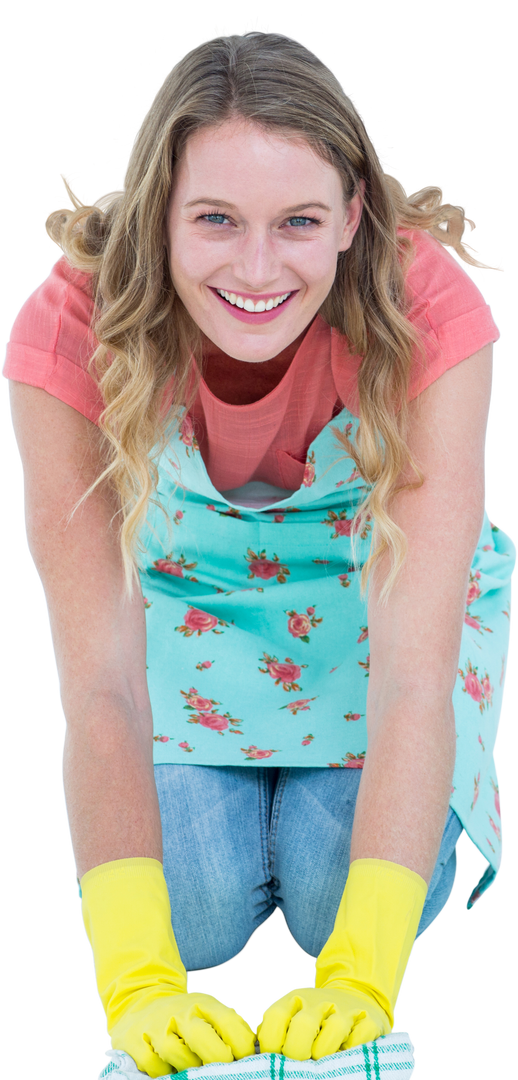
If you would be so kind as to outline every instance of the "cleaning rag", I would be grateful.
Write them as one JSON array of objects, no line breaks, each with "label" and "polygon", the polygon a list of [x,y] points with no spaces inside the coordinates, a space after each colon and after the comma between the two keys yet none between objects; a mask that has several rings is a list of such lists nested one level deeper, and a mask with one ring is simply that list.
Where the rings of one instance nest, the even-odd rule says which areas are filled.
[{"label": "cleaning rag", "polygon": [[[287,1058],[277,1053],[261,1053],[249,1056],[228,1064],[219,1062],[169,1074],[161,1080],[223,1080],[333,1080],[342,1076],[346,1080],[404,1080],[412,1075],[414,1067],[413,1046],[407,1033],[392,1033],[365,1044],[317,1060],[309,1059],[302,1061]],[[99,1075],[99,1080],[137,1080],[148,1075],[138,1070],[132,1058],[124,1052],[112,1049],[106,1053],[112,1059]]]}]

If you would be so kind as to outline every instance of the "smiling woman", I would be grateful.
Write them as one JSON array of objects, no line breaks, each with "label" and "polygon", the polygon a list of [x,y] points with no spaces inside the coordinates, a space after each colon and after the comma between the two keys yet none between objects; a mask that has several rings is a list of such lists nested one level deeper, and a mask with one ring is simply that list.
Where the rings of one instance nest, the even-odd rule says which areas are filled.
[{"label": "smiling woman", "polygon": [[[169,74],[137,136],[123,191],[91,205],[54,213],[47,226],[65,254],[21,310],[12,331],[5,373],[11,380],[13,415],[25,471],[29,540],[48,600],[66,719],[65,788],[83,912],[113,1048],[126,1051],[148,1076],[253,1054],[255,1046],[303,1061],[358,1046],[392,1031],[395,1003],[414,940],[440,913],[454,884],[456,843],[463,827],[489,862],[469,901],[470,907],[494,879],[500,863],[500,801],[493,757],[506,665],[513,544],[484,513],[484,443],[496,327],[481,294],[445,246],[473,264],[463,244],[464,211],[443,203],[439,188],[425,188],[411,197],[383,171],[359,115],[335,78],[309,50],[282,35],[252,33],[210,40],[189,53]],[[278,906],[297,942],[317,960],[315,986],[295,989],[267,1009],[258,1031],[211,995],[187,993],[187,971],[215,966],[235,955]]]}]

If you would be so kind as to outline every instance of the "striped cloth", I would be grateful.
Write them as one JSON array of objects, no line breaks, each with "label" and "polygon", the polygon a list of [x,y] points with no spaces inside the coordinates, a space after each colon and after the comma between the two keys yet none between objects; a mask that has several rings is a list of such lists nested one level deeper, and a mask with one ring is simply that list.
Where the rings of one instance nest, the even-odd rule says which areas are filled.
[{"label": "striped cloth", "polygon": [[[403,1080],[411,1076],[414,1068],[413,1046],[407,1033],[392,1033],[369,1043],[316,1060],[296,1061],[275,1053],[256,1054],[230,1063],[215,1063],[167,1075],[177,1080],[330,1080],[341,1077],[357,1080]],[[110,1050],[106,1055],[113,1058],[100,1074],[99,1080],[134,1080],[147,1075],[138,1070],[132,1058],[122,1051]]]}]

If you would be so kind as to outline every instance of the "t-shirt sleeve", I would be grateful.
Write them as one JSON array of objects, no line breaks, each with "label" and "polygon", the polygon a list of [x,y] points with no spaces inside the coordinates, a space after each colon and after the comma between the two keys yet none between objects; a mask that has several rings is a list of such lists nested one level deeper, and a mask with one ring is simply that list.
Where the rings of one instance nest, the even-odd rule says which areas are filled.
[{"label": "t-shirt sleeve", "polygon": [[[488,343],[498,340],[499,332],[493,320],[490,309],[479,290],[467,273],[441,243],[425,231],[400,229],[401,234],[408,237],[413,244],[413,257],[405,278],[409,305],[407,317],[419,334],[422,350],[415,348],[409,388],[408,401],[415,398],[449,369],[472,355]],[[335,385],[339,399],[354,415],[359,416],[358,374],[361,360],[350,352],[346,338],[333,329],[331,335],[331,356]]]},{"label": "t-shirt sleeve", "polygon": [[473,354],[489,343],[498,340],[499,332],[493,320],[490,309],[479,290],[470,277],[445,247],[428,233],[421,230],[401,231],[411,239],[415,254],[405,280],[410,301],[409,320],[421,334],[424,350],[422,356],[416,351],[410,385],[409,400],[414,399],[446,371]]},{"label": "t-shirt sleeve", "polygon": [[73,269],[63,256],[54,266],[49,276],[26,301],[15,320],[7,350],[3,373],[7,378],[41,388],[74,408],[96,424],[103,409],[102,398],[94,377],[88,370],[88,365],[97,344],[90,325],[94,305],[90,290],[90,276]]}]

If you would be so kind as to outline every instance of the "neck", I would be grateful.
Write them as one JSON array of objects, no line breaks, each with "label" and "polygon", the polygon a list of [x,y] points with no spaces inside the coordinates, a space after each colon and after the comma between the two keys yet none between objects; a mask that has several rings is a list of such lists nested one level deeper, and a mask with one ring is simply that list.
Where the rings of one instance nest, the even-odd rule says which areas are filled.
[{"label": "neck", "polygon": [[273,390],[283,378],[303,340],[308,327],[298,337],[276,356],[267,361],[255,362],[242,361],[229,356],[209,339],[203,336],[203,348],[202,375],[208,387],[215,396],[230,404],[249,404],[265,396]]}]

